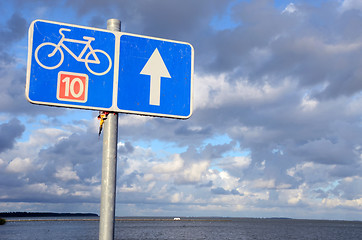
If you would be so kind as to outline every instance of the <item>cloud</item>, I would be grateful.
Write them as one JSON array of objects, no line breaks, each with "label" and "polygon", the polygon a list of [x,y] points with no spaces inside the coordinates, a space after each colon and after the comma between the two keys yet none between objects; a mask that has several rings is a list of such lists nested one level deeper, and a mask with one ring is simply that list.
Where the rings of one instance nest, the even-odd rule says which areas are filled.
[{"label": "cloud", "polygon": [[[98,212],[101,176],[102,141],[98,139],[96,113],[89,113],[93,119],[77,119],[81,111],[37,106],[27,103],[24,96],[25,75],[26,27],[35,15],[45,19],[104,28],[107,19],[115,17],[122,21],[124,31],[191,42],[195,48],[194,113],[187,121],[120,114],[119,129],[117,184],[117,211],[131,215],[172,215],[180,212],[191,215],[269,216],[280,215],[295,217],[354,216],[360,211],[361,159],[362,149],[360,120],[361,116],[361,33],[361,9],[358,1],[325,1],[317,4],[301,1],[278,8],[273,1],[151,1],[137,2],[128,0],[120,1],[32,1],[17,0],[6,5],[21,6],[22,12],[11,12],[3,18],[0,42],[0,121],[0,207],[18,209],[20,205],[28,209],[39,209],[39,205],[49,209],[93,209]],[[224,18],[231,24],[222,28],[218,26]]]},{"label": "cloud", "polygon": [[219,167],[229,172],[231,175],[236,176],[242,176],[244,171],[245,171],[249,168],[251,163],[252,163],[252,158],[251,160],[250,156],[239,156],[235,157],[224,157],[218,164]]},{"label": "cloud", "polygon": [[79,176],[77,174],[73,169],[71,166],[66,166],[57,170],[54,176],[59,179],[63,181],[80,180]]},{"label": "cloud", "polygon": [[361,10],[362,8],[362,3],[360,1],[356,0],[344,0],[343,2],[342,0],[342,5],[341,7],[344,11],[349,10],[354,10],[352,9]]},{"label": "cloud", "polygon": [[183,40],[187,36],[191,36],[190,33],[197,33],[198,29],[208,24],[214,14],[220,12],[225,9],[230,0],[214,1],[216,0],[208,1],[203,0],[197,2],[189,0],[181,2],[176,0],[172,0],[165,2],[161,1],[145,2],[140,2],[136,3],[133,1],[126,0],[122,1],[108,1],[101,3],[97,1],[80,1],[68,3],[76,8],[77,13],[81,16],[88,14],[94,15],[94,8],[99,12],[102,12],[110,18],[117,18],[124,22],[124,28],[128,32],[141,33],[145,35],[157,36],[160,37]]},{"label": "cloud", "polygon": [[359,161],[359,156],[355,153],[353,149],[351,149],[349,144],[341,142],[334,142],[330,140],[326,139],[319,139],[314,141],[311,141],[299,147],[297,151],[300,156],[305,159],[316,163],[333,164],[344,164],[346,163],[345,159],[348,159],[349,165],[354,161]]},{"label": "cloud", "polygon": [[26,36],[27,26],[27,22],[22,16],[17,13],[13,13],[11,17],[4,23],[0,24],[1,29],[0,32],[0,70],[8,64],[15,63],[16,60],[14,55],[8,51],[11,47],[13,45]]},{"label": "cloud", "polygon": [[294,3],[291,3],[287,5],[287,7],[281,12],[284,13],[291,14],[297,11],[297,8]]},{"label": "cloud", "polygon": [[188,166],[182,171],[180,175],[178,175],[175,179],[175,183],[180,184],[190,184],[199,183],[204,175],[207,171],[209,166],[209,162],[207,161],[200,161],[202,162],[193,163]]},{"label": "cloud", "polygon": [[13,148],[17,138],[21,137],[23,133],[25,130],[25,125],[21,124],[19,120],[15,118],[13,118],[7,123],[0,124],[0,152]]},{"label": "cloud", "polygon": [[[35,107],[26,101],[24,95],[24,89],[26,76],[26,71],[25,67],[26,61],[26,40],[28,25],[28,21],[19,13],[14,12],[4,23],[0,22],[1,29],[0,32],[0,79],[1,83],[0,94],[0,111],[4,113],[19,114],[24,114],[35,115],[41,113],[52,115],[59,114],[65,110],[57,112],[57,111],[51,108],[47,108]],[[21,43],[24,41],[25,39],[25,43]]]},{"label": "cloud", "polygon": [[14,13],[1,28],[0,33],[0,50],[1,50],[5,47],[13,44],[24,37],[26,35],[27,29],[27,23],[25,19],[20,15],[18,13]]},{"label": "cloud", "polygon": [[[311,87],[326,83],[328,87],[319,92],[315,92],[316,96],[326,98],[344,95],[350,95],[362,90],[358,80],[359,70],[358,51],[361,47],[360,42],[361,34],[354,32],[353,29],[360,28],[360,16],[350,12],[339,13],[334,3],[323,3],[324,14],[319,14],[319,7],[311,6],[307,8],[302,5],[299,14],[283,14],[273,7],[271,1],[252,1],[250,2],[241,2],[233,8],[233,19],[243,23],[232,29],[220,32],[216,32],[214,36],[210,36],[212,40],[207,46],[214,51],[205,51],[201,48],[200,56],[208,55],[200,65],[205,71],[215,73],[229,73],[228,80],[237,79],[241,75],[256,83],[263,84],[266,80],[273,85],[277,84],[280,79],[293,78],[301,87]],[[316,22],[328,22],[323,29]],[[343,85],[339,79],[344,79]],[[334,37],[340,35],[339,40]],[[250,14],[255,12],[259,14]]]},{"label": "cloud", "polygon": [[10,162],[7,166],[6,169],[8,172],[21,173],[26,173],[26,172],[35,170],[36,166],[35,168],[34,164],[31,159],[27,158],[23,159],[19,158],[16,158]]},{"label": "cloud", "polygon": [[182,158],[178,155],[175,155],[173,161],[164,163],[160,163],[154,166],[152,169],[154,173],[171,173],[179,171],[183,168],[184,162]]},{"label": "cloud", "polygon": [[235,190],[228,191],[220,187],[216,188],[211,189],[211,192],[215,194],[226,195],[239,195],[243,196],[243,194],[242,194],[237,190],[233,189]]}]

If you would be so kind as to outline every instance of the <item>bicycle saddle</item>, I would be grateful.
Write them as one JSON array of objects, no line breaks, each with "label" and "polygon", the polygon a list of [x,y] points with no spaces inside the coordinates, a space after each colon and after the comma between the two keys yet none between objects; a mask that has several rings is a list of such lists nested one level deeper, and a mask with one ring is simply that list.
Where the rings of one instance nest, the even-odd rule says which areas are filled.
[{"label": "bicycle saddle", "polygon": [[91,40],[91,41],[95,40],[95,38],[87,36],[83,36],[83,39],[87,40]]}]

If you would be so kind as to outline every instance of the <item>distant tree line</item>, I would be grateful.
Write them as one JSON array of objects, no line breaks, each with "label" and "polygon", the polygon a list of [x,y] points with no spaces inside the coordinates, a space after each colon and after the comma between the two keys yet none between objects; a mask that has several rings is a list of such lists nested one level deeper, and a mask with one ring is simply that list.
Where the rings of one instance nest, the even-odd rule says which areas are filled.
[{"label": "distant tree line", "polygon": [[92,213],[64,213],[44,212],[0,212],[0,218],[15,217],[98,217],[98,214]]}]

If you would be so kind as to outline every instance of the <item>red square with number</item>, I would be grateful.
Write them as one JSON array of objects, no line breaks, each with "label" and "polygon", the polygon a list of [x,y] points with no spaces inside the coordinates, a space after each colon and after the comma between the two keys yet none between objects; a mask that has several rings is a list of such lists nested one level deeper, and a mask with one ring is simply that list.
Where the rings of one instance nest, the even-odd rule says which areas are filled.
[{"label": "red square with number", "polygon": [[86,74],[74,73],[70,72],[60,71],[58,74],[57,95],[57,99],[59,100],[66,101],[79,102],[83,102],[83,103],[87,101],[88,93],[88,75]]}]

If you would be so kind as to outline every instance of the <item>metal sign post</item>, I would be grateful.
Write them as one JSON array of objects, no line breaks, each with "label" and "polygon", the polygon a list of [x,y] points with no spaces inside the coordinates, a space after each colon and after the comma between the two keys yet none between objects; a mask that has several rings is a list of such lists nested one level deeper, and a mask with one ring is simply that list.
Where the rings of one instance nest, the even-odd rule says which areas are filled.
[{"label": "metal sign post", "polygon": [[193,108],[193,89],[194,49],[190,43],[120,32],[120,20],[110,18],[107,22],[107,30],[42,20],[34,20],[29,27],[28,52],[28,58],[25,94],[28,101],[35,104],[92,110],[105,111],[109,113],[104,123],[100,217],[99,240],[114,240],[117,157],[118,112],[124,113],[173,118],[186,119],[191,116]]},{"label": "metal sign post", "polygon": [[[99,234],[99,240],[114,240],[115,209],[116,191],[117,154],[117,147],[118,125],[118,113],[110,113],[104,123],[103,142],[102,170],[101,197],[100,217]],[[107,29],[113,31],[120,31],[121,25],[120,21],[116,19],[109,19],[107,22]]]}]

